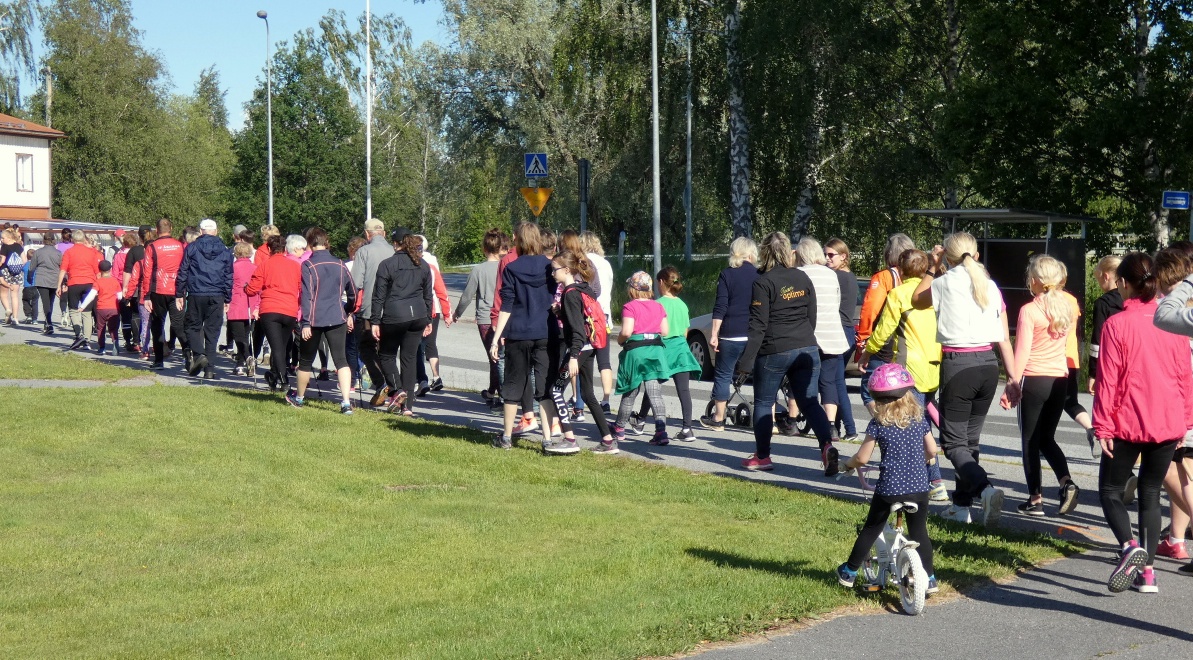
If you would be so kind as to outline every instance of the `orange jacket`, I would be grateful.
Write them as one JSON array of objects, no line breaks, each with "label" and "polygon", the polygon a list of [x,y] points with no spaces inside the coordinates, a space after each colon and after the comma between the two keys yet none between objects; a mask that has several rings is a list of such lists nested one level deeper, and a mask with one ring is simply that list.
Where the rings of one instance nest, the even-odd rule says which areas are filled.
[{"label": "orange jacket", "polygon": [[901,283],[901,278],[895,268],[887,268],[876,273],[872,277],[864,298],[857,329],[856,345],[860,352],[872,333],[889,292]]}]

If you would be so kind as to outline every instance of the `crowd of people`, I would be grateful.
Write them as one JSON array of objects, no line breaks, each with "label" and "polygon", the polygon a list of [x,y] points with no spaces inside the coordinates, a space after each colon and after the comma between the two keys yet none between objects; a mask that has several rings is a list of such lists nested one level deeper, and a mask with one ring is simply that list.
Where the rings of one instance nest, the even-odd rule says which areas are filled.
[{"label": "crowd of people", "polygon": [[[794,436],[801,418],[815,436],[825,477],[860,467],[878,446],[883,459],[871,511],[850,558],[837,569],[840,582],[850,587],[893,502],[949,502],[940,517],[961,524],[997,524],[1006,498],[980,462],[982,432],[991,405],[1017,409],[1027,498],[1016,507],[1023,516],[1047,515],[1041,456],[1056,478],[1055,514],[1065,516],[1077,509],[1080,492],[1055,433],[1065,413],[1086,430],[1092,457],[1100,461],[1099,494],[1103,513],[1122,550],[1107,586],[1113,591],[1156,592],[1155,556],[1188,559],[1184,541],[1190,529],[1193,409],[1193,243],[1182,242],[1157,253],[1106,257],[1095,268],[1103,294],[1095,303],[1088,356],[1093,415],[1078,402],[1080,303],[1066,290],[1066,265],[1049,255],[1034,255],[1024,277],[1033,298],[1019,309],[1013,336],[1003,295],[982,264],[975,237],[960,231],[926,252],[904,234],[891,235],[882,253],[886,266],[870,278],[858,320],[854,318],[856,282],[845,241],[804,238],[795,245],[780,231],[761,239],[737,238],[718,280],[709,345],[715,354],[711,412],[695,420],[706,430],[724,431],[730,388],[752,380],[755,452],[741,463],[746,470],[772,470],[771,445],[775,432]],[[702,372],[686,341],[690,320],[680,272],[671,265],[654,274],[638,271],[619,284],[595,234],[567,230],[557,234],[532,222],[519,223],[511,235],[494,228],[482,237],[485,260],[473,268],[454,311],[439,266],[424,237],[370,218],[342,260],[331,253],[328,233],[318,226],[288,237],[269,224],[256,233],[237,225],[228,249],[211,219],[184,229],[177,239],[168,219],[120,236],[121,245],[108,259],[92,235],[68,230],[27,251],[14,230],[0,232],[0,301],[12,326],[22,305],[26,324],[41,319],[44,334],[53,334],[56,306],[73,337],[72,350],[89,350],[93,333],[101,355],[122,348],[162,370],[178,346],[189,375],[214,380],[221,351],[230,357],[235,377],[255,377],[260,364],[267,384],[291,406],[302,408],[312,380],[337,380],[341,412],[353,414],[352,394],[389,413],[414,418],[413,400],[442,388],[437,335],[473,308],[477,331],[490,363],[482,398],[503,419],[491,445],[510,450],[514,437],[541,434],[544,454],[578,454],[577,429],[592,417],[596,454],[617,454],[628,433],[649,435],[654,447],[672,442],[663,385],[672,383],[681,406],[675,440],[695,441],[690,382]],[[859,393],[870,417],[859,452],[842,461],[840,441],[860,438],[844,375],[851,360],[865,373]],[[931,543],[921,514],[908,519],[934,592]],[[1138,491],[1139,537],[1134,537],[1126,507]],[[625,293],[616,335],[611,293],[620,285]],[[1170,526],[1162,533],[1161,488],[1171,501]],[[952,464],[954,485],[945,487],[937,454]],[[621,345],[615,367],[611,342]]]}]

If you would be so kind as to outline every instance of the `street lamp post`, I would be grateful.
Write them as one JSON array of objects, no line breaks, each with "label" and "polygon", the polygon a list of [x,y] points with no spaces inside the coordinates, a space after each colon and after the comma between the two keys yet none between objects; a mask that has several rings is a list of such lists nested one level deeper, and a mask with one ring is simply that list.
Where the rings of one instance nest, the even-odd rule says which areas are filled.
[{"label": "street lamp post", "polygon": [[272,112],[271,103],[272,99],[271,80],[271,59],[270,54],[271,43],[269,33],[268,13],[264,10],[257,11],[257,17],[265,21],[266,31],[266,55],[267,77],[267,138],[268,160],[268,225],[274,225],[274,185],[272,139]]},{"label": "street lamp post", "polygon": [[657,0],[651,0],[651,13],[652,21],[651,28],[652,82],[652,156],[653,238],[654,270],[656,273],[662,269],[661,250],[661,208],[660,163],[658,91],[659,87],[657,31]]},{"label": "street lamp post", "polygon": [[372,157],[371,140],[373,95],[372,84],[371,33],[371,3],[366,0],[366,146],[366,222],[373,217],[372,208],[371,169]]}]

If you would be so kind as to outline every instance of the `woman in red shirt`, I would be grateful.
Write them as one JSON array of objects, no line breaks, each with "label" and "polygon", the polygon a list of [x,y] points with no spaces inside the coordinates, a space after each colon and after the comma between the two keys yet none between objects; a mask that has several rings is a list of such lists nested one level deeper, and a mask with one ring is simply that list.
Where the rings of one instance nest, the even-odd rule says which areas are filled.
[{"label": "woman in red shirt", "polygon": [[287,240],[279,235],[273,235],[266,241],[271,255],[268,259],[258,262],[252,277],[244,290],[248,297],[260,295],[260,305],[256,315],[270,346],[270,371],[264,375],[272,390],[287,389],[289,384],[287,373],[288,356],[298,316],[301,287],[301,265],[286,255]]},{"label": "woman in red shirt", "polygon": [[[1098,483],[1104,516],[1121,547],[1120,559],[1107,583],[1111,592],[1121,592],[1130,587],[1145,593],[1157,592],[1153,565],[1161,523],[1159,491],[1178,444],[1193,425],[1193,372],[1187,339],[1155,328],[1157,281],[1152,258],[1139,252],[1127,255],[1117,269],[1117,285],[1124,299],[1124,310],[1107,320],[1102,331],[1094,405],[1094,430],[1103,450]],[[1122,501],[1123,488],[1138,458],[1140,462],[1138,479],[1139,499],[1139,528],[1143,547],[1134,539],[1128,513]]]}]

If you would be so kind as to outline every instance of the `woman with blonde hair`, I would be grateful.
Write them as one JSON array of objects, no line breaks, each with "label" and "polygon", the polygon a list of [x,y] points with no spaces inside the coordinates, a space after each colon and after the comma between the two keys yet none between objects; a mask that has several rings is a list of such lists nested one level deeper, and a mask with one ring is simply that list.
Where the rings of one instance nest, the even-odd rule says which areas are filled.
[{"label": "woman with blonde hair", "polygon": [[[795,246],[796,265],[812,279],[817,305],[815,334],[820,352],[820,366],[818,378],[818,389],[833,437],[837,434],[834,422],[841,402],[839,396],[838,371],[843,379],[842,356],[852,351],[852,347],[847,341],[840,322],[840,310],[842,303],[842,290],[836,273],[826,265],[825,249],[812,237],[805,237]],[[821,448],[824,455],[822,461],[827,469],[827,457],[831,444],[824,444]]]},{"label": "woman with blonde hair", "polygon": [[1020,512],[1030,516],[1044,516],[1040,454],[1044,456],[1060,483],[1058,515],[1067,515],[1076,507],[1079,490],[1071,478],[1064,453],[1056,441],[1055,432],[1065,408],[1068,380],[1067,339],[1079,312],[1061,288],[1068,274],[1064,264],[1049,255],[1039,255],[1031,260],[1027,272],[1027,286],[1035,298],[1022,307],[1018,316],[1014,365],[1008,369],[1008,382],[1017,382],[1022,393],[1018,418],[1021,435],[1023,464],[1029,499],[1017,507]]},{"label": "woman with blonde hair", "polygon": [[[712,325],[708,342],[708,349],[717,354],[714,363],[714,383],[712,393],[714,408],[713,414],[702,416],[699,423],[711,430],[724,431],[726,408],[734,372],[740,357],[746,348],[753,286],[760,274],[754,263],[758,261],[759,252],[757,244],[749,237],[738,237],[731,243],[728,267],[722,270],[718,278],[716,297],[712,314]],[[705,360],[713,359],[711,355],[706,355]]]},{"label": "woman with blonde hair", "polygon": [[21,297],[20,293],[24,279],[24,248],[20,241],[20,236],[15,229],[5,228],[0,236],[0,283],[0,300],[6,312],[5,326],[17,326],[16,314],[21,305]]},{"label": "woman with blonde hair", "polygon": [[746,470],[773,470],[770,452],[774,424],[772,411],[782,379],[786,376],[793,396],[811,424],[821,447],[828,447],[822,454],[826,476],[834,476],[838,470],[838,452],[831,447],[829,422],[816,398],[820,363],[820,354],[815,333],[817,314],[816,293],[809,275],[794,267],[789,239],[783,232],[774,232],[764,239],[760,250],[759,277],[753,286],[748,333],[749,339],[737,368],[738,372],[752,372],[754,387],[753,425],[756,444],[756,453],[741,464]]},{"label": "woman with blonde hair", "polygon": [[[979,521],[988,526],[996,524],[1000,516],[1004,492],[993,486],[979,459],[981,434],[987,414],[996,394],[1000,373],[998,361],[993,349],[998,346],[1009,373],[1015,364],[1002,294],[978,259],[977,242],[971,234],[960,232],[947,236],[943,246],[935,246],[932,253],[932,267],[924,275],[912,296],[912,306],[918,309],[935,308],[937,315],[937,338],[942,347],[941,383],[939,400],[941,448],[954,467],[956,485],[950,506],[941,517],[966,524],[972,521],[969,510],[976,500],[981,509]],[[1018,382],[1007,382],[1006,393],[1009,403],[1016,404],[1019,398]]]}]

